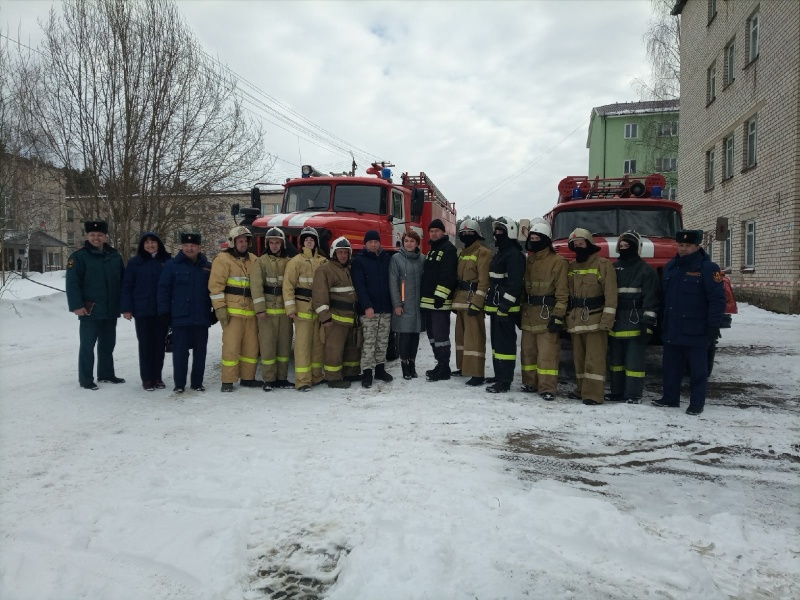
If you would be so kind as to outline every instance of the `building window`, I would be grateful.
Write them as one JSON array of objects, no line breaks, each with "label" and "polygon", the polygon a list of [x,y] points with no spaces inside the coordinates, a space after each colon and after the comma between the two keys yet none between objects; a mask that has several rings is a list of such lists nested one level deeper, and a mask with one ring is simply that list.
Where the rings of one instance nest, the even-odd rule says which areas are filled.
[{"label": "building window", "polygon": [[67,222],[74,222],[74,209],[67,209],[66,212],[66,218]]},{"label": "building window", "polygon": [[714,63],[707,71],[707,103],[710,103],[714,101],[716,97],[716,64]]},{"label": "building window", "polygon": [[674,185],[670,187],[665,187],[662,191],[662,199],[677,200],[677,189]]},{"label": "building window", "polygon": [[636,160],[624,160],[624,174],[636,174]]},{"label": "building window", "polygon": [[660,137],[669,137],[678,135],[678,121],[676,120],[674,121],[666,121],[658,123],[658,131],[657,135]]},{"label": "building window", "polygon": [[75,236],[74,231],[68,231],[67,234],[67,243],[70,247],[75,245]]},{"label": "building window", "polygon": [[180,245],[181,241],[181,232],[179,231],[174,231],[173,234],[173,243],[176,244]]},{"label": "building window", "polygon": [[747,37],[748,44],[747,53],[748,63],[753,61],[759,56],[760,34],[760,15],[759,11],[755,11],[747,21],[748,39]]},{"label": "building window", "polygon": [[706,152],[706,169],[705,186],[707,190],[714,188],[715,174],[715,149],[712,148]]},{"label": "building window", "polygon": [[730,233],[725,241],[720,242],[720,247],[721,253],[719,265],[724,270],[731,270],[732,240],[732,236]]},{"label": "building window", "polygon": [[717,14],[717,0],[708,0],[708,25],[713,21]]},{"label": "building window", "polygon": [[624,134],[625,139],[633,139],[638,138],[638,124],[634,123],[629,123],[625,125],[625,136]]},{"label": "building window", "polygon": [[656,161],[656,171],[661,173],[668,172],[673,172],[677,170],[677,158],[657,158]]},{"label": "building window", "polygon": [[757,115],[755,115],[745,122],[744,127],[744,131],[745,147],[743,153],[743,159],[745,169],[756,166],[757,162]]},{"label": "building window", "polygon": [[755,267],[755,221],[751,220],[745,222],[745,235],[744,268],[751,268]]},{"label": "building window", "polygon": [[734,133],[725,138],[723,142],[725,151],[724,156],[724,180],[733,177],[734,171]]},{"label": "building window", "polygon": [[732,39],[725,48],[725,61],[724,84],[725,87],[729,86],[735,79],[735,43]]}]

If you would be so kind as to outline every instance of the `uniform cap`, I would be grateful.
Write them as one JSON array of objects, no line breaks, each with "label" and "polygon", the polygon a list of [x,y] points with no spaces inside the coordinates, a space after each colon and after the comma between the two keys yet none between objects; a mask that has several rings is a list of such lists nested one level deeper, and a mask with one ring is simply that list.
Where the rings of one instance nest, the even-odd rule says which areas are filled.
[{"label": "uniform cap", "polygon": [[201,234],[197,233],[192,233],[182,232],[180,235],[181,244],[185,244],[189,243],[199,245],[201,244]]},{"label": "uniform cap", "polygon": [[445,227],[441,219],[435,219],[431,221],[431,222],[428,229],[438,229],[442,231],[446,231]]},{"label": "uniform cap", "polygon": [[380,236],[378,230],[371,229],[366,232],[363,240],[364,244],[370,241],[376,241],[380,242]]},{"label": "uniform cap", "polygon": [[675,239],[680,243],[694,244],[699,245],[702,243],[704,235],[704,230],[681,230],[677,232]]},{"label": "uniform cap", "polygon": [[108,226],[107,222],[100,220],[96,221],[86,221],[84,224],[84,229],[87,234],[93,232],[99,232],[104,234],[108,234]]}]

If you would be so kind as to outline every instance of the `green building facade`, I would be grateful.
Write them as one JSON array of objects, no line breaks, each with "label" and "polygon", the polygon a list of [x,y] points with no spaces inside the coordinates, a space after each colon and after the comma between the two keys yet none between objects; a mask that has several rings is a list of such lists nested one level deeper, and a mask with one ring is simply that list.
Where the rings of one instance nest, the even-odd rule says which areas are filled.
[{"label": "green building facade", "polygon": [[661,173],[667,178],[667,185],[662,195],[675,200],[678,196],[677,161],[678,153],[678,122],[679,100],[667,100],[610,104],[593,108],[591,114],[587,142],[589,153],[589,178],[620,178],[628,173],[632,178],[643,178],[652,173]]}]

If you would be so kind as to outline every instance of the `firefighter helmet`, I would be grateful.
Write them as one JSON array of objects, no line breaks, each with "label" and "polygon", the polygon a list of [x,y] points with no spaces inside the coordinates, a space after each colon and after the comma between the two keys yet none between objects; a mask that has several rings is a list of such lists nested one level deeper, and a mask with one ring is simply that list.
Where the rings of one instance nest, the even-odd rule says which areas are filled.
[{"label": "firefighter helmet", "polygon": [[347,250],[350,259],[352,256],[352,248],[350,242],[345,236],[341,236],[332,242],[330,252],[330,256],[332,259],[336,259],[336,250]]},{"label": "firefighter helmet", "polygon": [[518,226],[515,220],[508,217],[500,217],[492,223],[493,231],[497,229],[502,229],[506,231],[509,239],[516,240],[518,236]]},{"label": "firefighter helmet", "polygon": [[619,254],[619,243],[623,240],[628,241],[631,246],[637,249],[637,254],[641,256],[642,249],[643,245],[642,239],[640,234],[634,230],[628,230],[621,234],[618,240],[616,246],[616,250]]},{"label": "firefighter helmet", "polygon": [[582,228],[576,228],[569,236],[569,240],[568,244],[570,249],[574,250],[574,246],[573,244],[574,240],[579,238],[585,240],[590,245],[596,248],[597,247],[592,236],[591,232],[586,229]]},{"label": "firefighter helmet", "polygon": [[273,239],[278,239],[282,242],[285,248],[285,236],[284,232],[280,229],[276,227],[272,227],[266,232],[265,237],[266,240]]},{"label": "firefighter helmet", "polygon": [[546,236],[548,239],[552,239],[552,230],[548,222],[541,218],[536,218],[530,221],[529,237],[531,233],[535,233],[542,236]]},{"label": "firefighter helmet", "polygon": [[458,233],[460,237],[463,234],[468,234],[475,233],[481,241],[482,240],[486,239],[482,236],[479,223],[477,221],[468,218],[460,223]]},{"label": "firefighter helmet", "polygon": [[229,231],[228,238],[228,244],[233,247],[234,241],[237,237],[243,236],[252,237],[252,234],[248,228],[240,225],[233,228]]},{"label": "firefighter helmet", "polygon": [[298,239],[298,244],[301,251],[303,247],[304,242],[307,237],[313,237],[315,241],[315,248],[318,249],[320,248],[320,244],[319,235],[316,229],[307,225],[301,232]]}]

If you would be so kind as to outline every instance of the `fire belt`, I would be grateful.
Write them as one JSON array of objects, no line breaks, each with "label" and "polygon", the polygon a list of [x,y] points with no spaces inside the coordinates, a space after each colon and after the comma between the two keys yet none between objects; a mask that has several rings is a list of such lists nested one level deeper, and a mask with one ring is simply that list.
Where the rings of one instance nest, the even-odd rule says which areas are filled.
[{"label": "fire belt", "polygon": [[280,287],[272,286],[268,286],[264,285],[263,288],[264,293],[277,296],[281,296],[282,294],[282,288]]},{"label": "fire belt", "polygon": [[467,291],[471,292],[475,292],[477,289],[477,282],[469,282],[461,280],[458,280],[458,289]]},{"label": "fire belt", "polygon": [[251,292],[250,288],[242,288],[230,286],[226,286],[224,290],[225,294],[241,295],[245,297],[251,297]]}]

